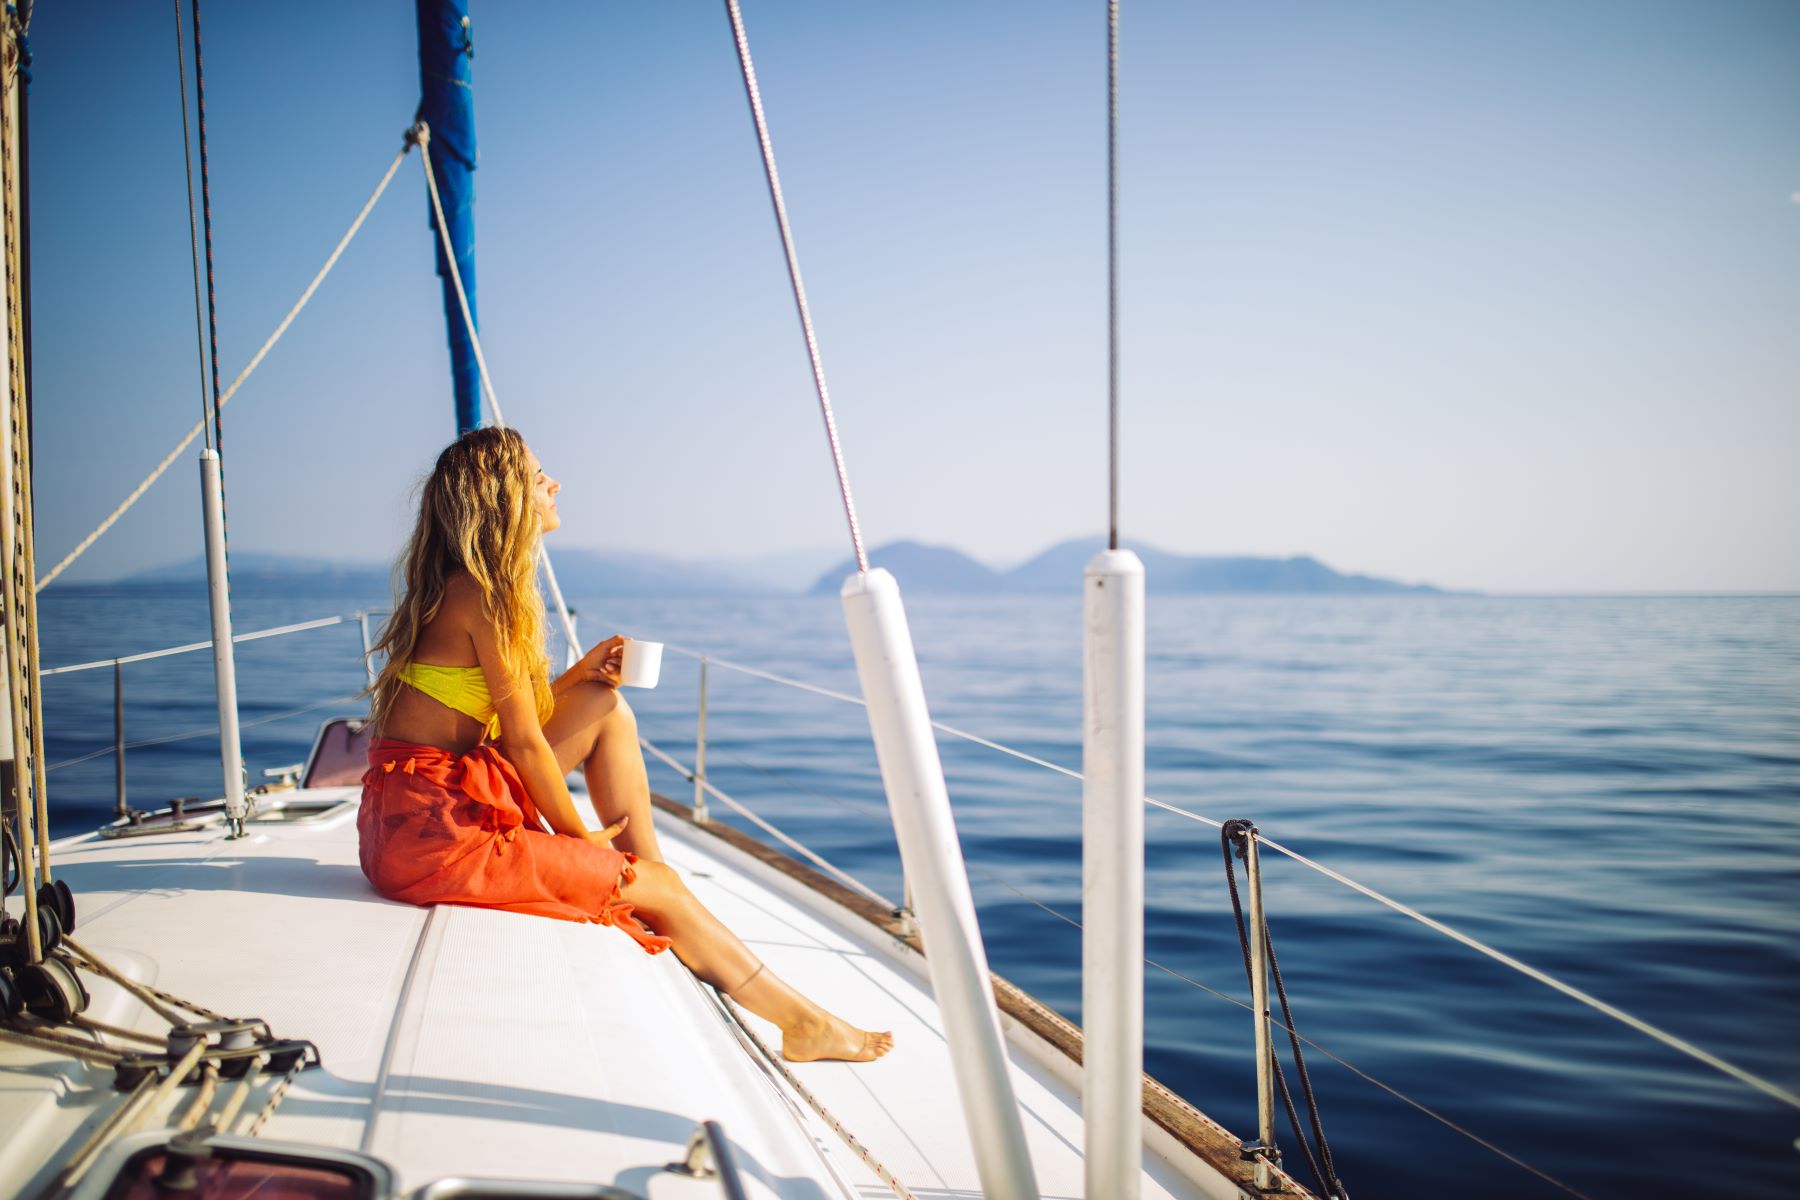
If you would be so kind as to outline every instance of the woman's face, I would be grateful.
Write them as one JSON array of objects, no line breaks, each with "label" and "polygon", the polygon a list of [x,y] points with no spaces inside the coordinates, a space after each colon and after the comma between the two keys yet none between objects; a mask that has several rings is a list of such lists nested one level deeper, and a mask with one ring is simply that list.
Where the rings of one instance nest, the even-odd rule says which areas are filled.
[{"label": "woman's face", "polygon": [[535,454],[527,449],[529,466],[533,479],[532,494],[534,504],[540,516],[542,532],[549,533],[560,526],[560,518],[557,511],[555,498],[560,489],[560,483],[545,472]]}]

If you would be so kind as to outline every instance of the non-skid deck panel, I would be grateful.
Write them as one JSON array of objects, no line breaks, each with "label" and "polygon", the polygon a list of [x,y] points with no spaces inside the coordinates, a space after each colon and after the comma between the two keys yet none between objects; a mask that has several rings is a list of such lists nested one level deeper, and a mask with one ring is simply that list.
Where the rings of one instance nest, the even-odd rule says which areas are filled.
[{"label": "non-skid deck panel", "polygon": [[[233,1017],[261,1017],[278,1036],[308,1039],[318,1045],[325,1067],[300,1076],[280,1111],[280,1136],[353,1148],[362,1134],[373,1084],[404,974],[426,917],[425,910],[384,901],[371,892],[358,865],[353,809],[324,823],[254,826],[249,837],[230,841],[219,826],[188,834],[83,841],[58,847],[54,859],[59,878],[69,880],[84,914],[76,937],[104,958],[110,948],[127,948],[150,964],[151,982],[168,992]],[[162,1023],[145,1011],[137,1027],[160,1031]]]},{"label": "non-skid deck panel", "polygon": [[[452,1175],[617,1184],[659,1200],[718,1195],[718,1184],[668,1174],[700,1120],[720,1120],[736,1148],[752,1196],[812,1200],[851,1196],[873,1176],[835,1147],[810,1113],[798,1114],[748,1055],[714,1003],[670,953],[652,958],[616,929],[464,908],[421,909],[380,899],[359,872],[353,809],[324,822],[254,826],[250,838],[228,841],[220,829],[110,841],[83,837],[57,846],[56,870],[79,894],[83,944],[111,960],[130,956],[135,974],[165,990],[230,1015],[264,1017],[279,1035],[307,1038],[319,1046],[326,1068],[303,1073],[264,1132],[269,1138],[368,1150],[389,1163],[406,1189]],[[87,1110],[98,1115],[113,1104],[108,1077],[90,1082]],[[159,1033],[163,1023],[138,1005],[109,1017]]]},{"label": "non-skid deck panel", "polygon": [[818,1197],[844,1195],[771,1086],[672,953],[652,958],[616,929],[446,906],[426,952],[427,968],[408,999],[370,1151],[395,1166],[408,1189],[447,1174],[604,1182],[654,1196],[718,1195],[718,1185],[670,1177],[661,1166],[679,1158],[701,1120],[719,1120],[732,1141],[751,1196]]}]

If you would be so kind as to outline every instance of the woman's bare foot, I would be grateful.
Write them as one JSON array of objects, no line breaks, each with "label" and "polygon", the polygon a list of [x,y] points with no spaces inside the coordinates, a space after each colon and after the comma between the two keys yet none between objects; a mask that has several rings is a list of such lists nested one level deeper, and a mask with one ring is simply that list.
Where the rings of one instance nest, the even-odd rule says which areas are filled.
[{"label": "woman's bare foot", "polygon": [[821,1014],[822,1019],[810,1020],[783,1031],[782,1056],[789,1061],[800,1062],[827,1060],[865,1062],[882,1057],[892,1049],[893,1039],[891,1032],[873,1032],[861,1030],[830,1014]]}]

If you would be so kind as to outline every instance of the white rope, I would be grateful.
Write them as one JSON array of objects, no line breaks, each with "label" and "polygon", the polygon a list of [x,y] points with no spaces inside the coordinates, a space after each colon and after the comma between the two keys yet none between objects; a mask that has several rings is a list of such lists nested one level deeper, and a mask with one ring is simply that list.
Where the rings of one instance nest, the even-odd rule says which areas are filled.
[{"label": "white rope", "polygon": [[203,1064],[201,1081],[189,1105],[175,1123],[175,1128],[184,1131],[194,1129],[211,1106],[217,1092],[220,1071],[217,1062],[208,1061]]},{"label": "white rope", "polygon": [[[212,648],[211,639],[138,654],[42,669],[39,676],[45,677],[150,660]],[[325,627],[359,619],[357,613],[318,619],[234,635],[231,641],[236,644]]]},{"label": "white rope", "polygon": [[[304,308],[357,233],[396,172],[408,148],[404,146],[390,164],[376,188],[324,264],[280,323],[218,400],[222,408],[257,368]],[[205,420],[197,423],[175,447],[129,495],[83,540],[36,583],[36,591],[42,591],[110,529],[165,472],[203,430]]]},{"label": "white rope", "polygon": [[410,136],[419,146],[430,197],[444,253],[476,362],[484,394],[493,411],[496,425],[506,427],[506,422],[493,386],[449,234],[430,154],[430,128],[421,120],[410,132]]},{"label": "white rope", "polygon": [[243,1108],[252,1089],[271,1059],[267,1053],[259,1053],[252,1060],[244,1075],[240,1079],[213,1122],[214,1127],[220,1130],[229,1130]]},{"label": "white rope", "polygon": [[306,1055],[300,1052],[290,1068],[276,1084],[267,1098],[264,1106],[254,1118],[248,1120],[240,1131],[243,1136],[257,1136],[283,1102],[298,1075],[306,1068]]},{"label": "white rope", "polygon": [[647,739],[640,736],[640,743],[647,751],[691,781],[695,781],[711,795],[857,892],[892,912],[898,912],[900,907],[816,853],[707,781],[695,780],[693,772]]},{"label": "white rope", "polygon": [[204,1055],[207,1045],[205,1038],[198,1038],[165,1077],[157,1085],[145,1107],[127,1130],[129,1132],[145,1125],[148,1118],[160,1121],[165,1110],[172,1105],[176,1091]]},{"label": "white rope", "polygon": [[[418,144],[438,230],[485,396],[493,412],[495,425],[503,428],[507,425],[495,391],[449,235],[430,155],[430,128],[421,120],[409,134]],[[547,548],[539,541],[539,557],[565,637],[568,665],[573,665],[580,657],[581,647],[574,622],[555,574]]]},{"label": "white rope", "polygon": [[84,968],[107,979],[133,996],[172,1027],[182,1026],[187,1019],[163,1004],[153,990],[147,986],[131,979],[66,936],[62,946]]},{"label": "white rope", "polygon": [[[1223,829],[1223,822],[1181,808],[1146,796],[1144,801],[1148,804],[1161,809],[1207,825],[1217,829]],[[1267,838],[1262,838],[1259,832],[1259,840],[1267,842]]]},{"label": "white rope", "polygon": [[136,1088],[125,1099],[69,1158],[58,1183],[62,1189],[72,1189],[80,1180],[95,1159],[99,1150],[110,1143],[118,1132],[134,1121],[144,1105],[148,1103],[158,1079],[154,1073],[147,1073]]}]

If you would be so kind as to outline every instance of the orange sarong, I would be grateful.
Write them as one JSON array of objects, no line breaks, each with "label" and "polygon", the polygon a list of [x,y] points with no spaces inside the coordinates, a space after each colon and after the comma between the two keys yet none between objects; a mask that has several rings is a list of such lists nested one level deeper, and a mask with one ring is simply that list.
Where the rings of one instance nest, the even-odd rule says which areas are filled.
[{"label": "orange sarong", "polygon": [[370,748],[358,821],[361,866],[366,877],[384,897],[416,905],[457,904],[617,926],[653,955],[667,948],[670,940],[647,930],[621,895],[620,886],[633,880],[636,856],[580,839],[546,833],[515,769],[492,743],[483,743],[459,757],[437,747],[378,738]]}]

